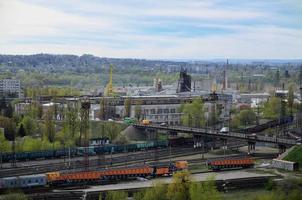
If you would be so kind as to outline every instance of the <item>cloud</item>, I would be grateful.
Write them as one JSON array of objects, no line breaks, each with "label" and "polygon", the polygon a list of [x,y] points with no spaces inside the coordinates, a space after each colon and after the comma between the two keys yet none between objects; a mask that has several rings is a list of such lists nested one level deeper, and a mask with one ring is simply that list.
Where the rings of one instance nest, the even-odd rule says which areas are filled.
[{"label": "cloud", "polygon": [[88,53],[101,56],[114,57],[159,58],[167,59],[184,58],[204,59],[211,58],[301,58],[302,46],[302,28],[299,22],[301,15],[296,9],[294,0],[290,0],[289,4],[282,0],[277,0],[272,3],[258,1],[254,2],[246,1],[218,0],[168,0],[162,1],[142,0],[105,0],[101,1],[93,0],[81,1],[83,0],[64,1],[54,0],[50,1],[30,0],[0,1],[0,24],[2,31],[0,31],[0,53],[10,54],[55,53],[81,54]]}]

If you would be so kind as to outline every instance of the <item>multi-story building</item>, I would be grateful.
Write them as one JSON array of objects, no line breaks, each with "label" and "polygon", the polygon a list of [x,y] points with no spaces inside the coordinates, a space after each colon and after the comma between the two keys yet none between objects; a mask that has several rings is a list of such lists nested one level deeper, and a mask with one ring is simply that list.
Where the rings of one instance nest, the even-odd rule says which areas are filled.
[{"label": "multi-story building", "polygon": [[12,79],[4,79],[0,80],[0,96],[4,96],[10,98],[20,98],[21,96],[21,87],[20,80]]},{"label": "multi-story building", "polygon": [[[215,104],[217,108],[221,108],[221,113],[220,118],[223,119],[228,116],[231,108],[232,102],[232,95],[222,94],[217,94],[217,98],[214,102],[211,98],[209,94],[205,94],[200,96],[189,96],[169,95],[147,96],[142,96],[120,97],[117,98],[109,97],[103,99],[106,101],[106,108],[104,111],[105,114],[104,119],[117,118],[122,118],[126,116],[125,103],[127,98],[129,102],[129,117],[134,118],[136,117],[137,107],[138,105],[140,108],[140,114],[141,118],[150,120],[155,123],[166,123],[172,125],[176,125],[180,124],[182,113],[180,109],[183,104],[191,102],[196,98],[201,98],[206,101],[204,108],[207,116],[208,116],[207,112],[211,112],[211,107]],[[93,104],[92,106],[90,118],[93,119],[98,118],[97,113],[99,112],[100,106],[99,104]]]}]

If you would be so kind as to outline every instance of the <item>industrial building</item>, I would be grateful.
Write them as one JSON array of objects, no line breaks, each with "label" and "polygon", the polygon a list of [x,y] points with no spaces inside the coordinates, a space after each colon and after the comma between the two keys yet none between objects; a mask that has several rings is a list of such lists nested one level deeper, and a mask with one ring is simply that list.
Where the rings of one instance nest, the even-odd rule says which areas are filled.
[{"label": "industrial building", "polygon": [[[221,110],[220,118],[223,119],[228,116],[232,105],[232,95],[224,94],[217,94],[217,100],[214,101],[210,100],[211,94],[193,95],[189,95],[168,95],[146,96],[141,96],[119,97],[116,98],[112,97],[104,97],[103,100],[105,105],[104,111],[105,115],[100,118],[105,120],[115,118],[119,118],[128,117],[135,118],[137,113],[138,107],[140,111],[140,118],[151,120],[154,123],[166,123],[172,125],[179,125],[181,118],[182,114],[180,109],[183,104],[192,102],[192,100],[196,98],[200,98],[205,101],[204,108],[206,116],[208,116],[207,112],[211,112],[211,107],[214,105],[222,109]],[[91,119],[95,119],[99,118],[100,106],[99,104],[92,104],[90,116]],[[129,101],[129,107],[128,116],[125,106],[125,101]]]}]

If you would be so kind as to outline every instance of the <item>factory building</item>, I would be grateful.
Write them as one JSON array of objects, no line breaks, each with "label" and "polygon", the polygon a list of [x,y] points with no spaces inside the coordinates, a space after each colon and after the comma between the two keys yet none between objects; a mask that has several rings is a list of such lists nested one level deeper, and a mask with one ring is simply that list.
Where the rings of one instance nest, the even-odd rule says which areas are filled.
[{"label": "factory building", "polygon": [[[147,96],[141,96],[121,97],[117,98],[109,97],[103,99],[106,103],[106,107],[103,112],[105,115],[99,119],[105,120],[110,119],[127,117],[136,118],[138,109],[140,112],[140,118],[150,120],[154,123],[166,123],[172,125],[179,125],[181,121],[182,114],[180,109],[183,104],[192,102],[193,99],[197,98],[201,98],[205,100],[204,108],[206,116],[208,116],[208,112],[211,112],[211,108],[214,104],[221,109],[221,113],[220,117],[223,119],[228,116],[232,105],[232,95],[224,94],[217,94],[217,99],[215,102],[209,100],[211,94],[205,94],[201,96],[187,96],[169,95]],[[100,105],[95,103],[92,107],[90,115],[91,119],[95,119],[99,118],[100,110]],[[129,101],[129,108],[128,115],[125,106],[125,101]]]}]

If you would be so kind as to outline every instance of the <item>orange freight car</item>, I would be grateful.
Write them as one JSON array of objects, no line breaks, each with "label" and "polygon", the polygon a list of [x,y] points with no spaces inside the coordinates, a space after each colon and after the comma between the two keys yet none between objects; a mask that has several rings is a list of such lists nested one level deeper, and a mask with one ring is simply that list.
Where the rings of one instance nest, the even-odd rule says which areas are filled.
[{"label": "orange freight car", "polygon": [[223,169],[238,168],[248,168],[253,166],[254,164],[254,159],[250,157],[239,157],[235,158],[227,158],[216,160],[207,160],[208,168],[213,170],[215,171]]},{"label": "orange freight car", "polygon": [[151,167],[149,166],[145,166],[128,168],[114,169],[110,169],[102,171],[92,171],[80,172],[62,173],[56,172],[48,173],[47,176],[48,183],[51,185],[64,184],[68,184],[76,182],[101,182],[105,180],[116,180],[125,179],[133,177],[150,177],[168,175],[173,173],[174,171],[186,169],[188,165],[186,161],[178,161],[175,165],[165,166],[158,167],[158,166]]}]

